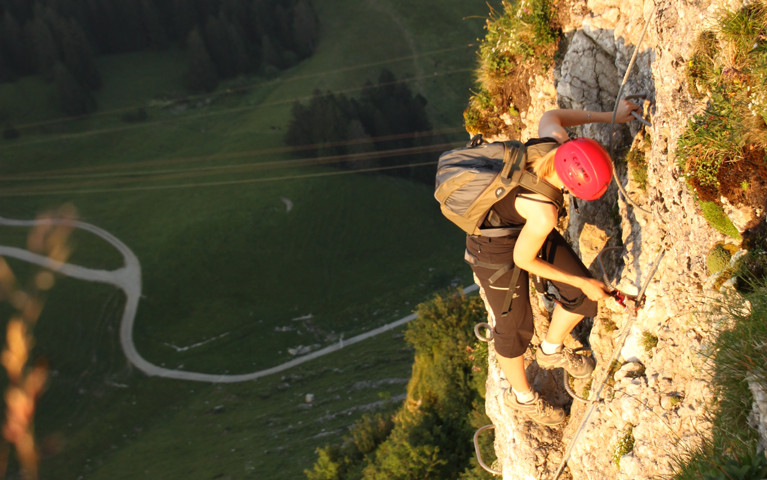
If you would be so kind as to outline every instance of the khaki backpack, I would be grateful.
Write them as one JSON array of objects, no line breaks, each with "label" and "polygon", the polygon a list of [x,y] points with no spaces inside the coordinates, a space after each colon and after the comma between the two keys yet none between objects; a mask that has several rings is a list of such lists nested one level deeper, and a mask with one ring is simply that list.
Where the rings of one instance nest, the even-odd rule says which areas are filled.
[{"label": "khaki backpack", "polygon": [[519,186],[547,197],[561,210],[564,199],[561,191],[549,183],[541,180],[533,173],[525,169],[529,161],[527,149],[524,144],[518,141],[494,142],[490,143],[484,142],[481,135],[475,136],[466,147],[444,152],[439,159],[436,176],[435,198],[440,204],[442,213],[469,235],[495,236],[505,236],[519,231],[519,227],[496,226],[492,227],[483,226],[490,210],[493,205]]}]

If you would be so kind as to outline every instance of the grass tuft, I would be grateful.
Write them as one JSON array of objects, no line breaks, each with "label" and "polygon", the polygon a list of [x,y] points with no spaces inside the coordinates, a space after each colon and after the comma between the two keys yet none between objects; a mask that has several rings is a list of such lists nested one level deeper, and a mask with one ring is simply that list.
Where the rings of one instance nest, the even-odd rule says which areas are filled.
[{"label": "grass tuft", "polygon": [[[35,342],[34,332],[39,320],[49,292],[57,282],[54,272],[43,268],[31,272],[24,283],[6,260],[0,256],[0,301],[7,301],[15,311],[7,322],[6,332],[6,343],[0,356],[0,360],[8,381],[5,387],[5,419],[2,429],[3,441],[2,456],[8,461],[11,445],[20,466],[22,478],[33,480],[39,478],[40,445],[34,430],[35,409],[49,379],[49,369],[47,360],[43,358],[30,359],[37,354],[33,349]],[[57,211],[41,216],[61,223],[40,224],[30,231],[27,243],[28,250],[44,257],[51,262],[66,262],[71,253],[70,233],[77,212],[70,206],[64,206]]]},{"label": "grass tuft", "polygon": [[691,96],[707,101],[705,110],[690,120],[686,129],[678,139],[677,162],[686,175],[688,183],[700,200],[704,215],[714,228],[734,238],[740,237],[711,203],[720,205],[722,196],[737,205],[763,206],[767,198],[767,189],[761,186],[761,180],[767,172],[767,32],[767,2],[756,2],[737,11],[728,11],[720,18],[718,28],[702,32],[694,44],[694,50],[687,64],[686,75]]},{"label": "grass tuft", "polygon": [[647,153],[651,148],[651,138],[648,133],[643,136],[639,137],[639,141],[635,141],[625,158],[633,179],[642,191],[646,191],[648,182],[647,161]]},{"label": "grass tuft", "polygon": [[725,243],[719,242],[710,251],[706,261],[708,274],[712,275],[723,270],[728,267],[732,256],[731,250],[725,248]]},{"label": "grass tuft", "polygon": [[633,451],[635,440],[633,434],[634,425],[628,424],[624,430],[620,439],[619,439],[613,452],[612,461],[620,469],[620,461],[623,456]]},{"label": "grass tuft", "polygon": [[702,214],[709,224],[718,231],[736,240],[742,240],[742,237],[740,233],[726,214],[721,206],[714,202],[708,201],[701,201],[700,206]]},{"label": "grass tuft", "polygon": [[733,477],[721,476],[724,471],[734,472],[734,468],[745,470],[763,468],[765,463],[758,459],[764,453],[758,453],[759,434],[749,426],[748,417],[752,410],[753,398],[749,385],[749,381],[764,388],[767,383],[767,284],[763,282],[750,294],[733,296],[722,305],[722,309],[729,319],[728,323],[715,341],[711,364],[715,397],[711,403],[713,409],[710,414],[713,427],[711,436],[703,439],[702,446],[679,459],[674,480],[688,480],[704,478],[762,478],[762,476]]},{"label": "grass tuft", "polygon": [[556,20],[554,2],[550,0],[526,0],[519,2],[503,0],[503,12],[492,10],[485,26],[486,34],[479,47],[479,65],[476,72],[478,88],[472,96],[464,113],[465,128],[472,134],[481,133],[487,136],[504,135],[513,136],[522,123],[518,113],[527,109],[529,105],[528,82],[531,77],[546,70],[552,63],[560,36],[560,30]]},{"label": "grass tuft", "polygon": [[659,339],[657,336],[648,331],[643,331],[642,336],[642,346],[644,347],[645,351],[649,352],[658,345]]}]

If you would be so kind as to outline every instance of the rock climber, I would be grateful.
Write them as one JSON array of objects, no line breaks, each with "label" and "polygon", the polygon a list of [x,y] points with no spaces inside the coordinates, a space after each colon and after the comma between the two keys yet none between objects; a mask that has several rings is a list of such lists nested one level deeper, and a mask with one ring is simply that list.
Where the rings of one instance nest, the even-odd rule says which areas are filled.
[{"label": "rock climber", "polygon": [[[487,218],[493,220],[493,226],[522,226],[517,235],[501,237],[467,236],[467,257],[480,286],[488,309],[495,321],[493,336],[498,362],[511,387],[504,395],[504,403],[541,424],[554,425],[564,422],[565,414],[562,408],[553,405],[532,389],[525,372],[524,355],[533,336],[534,328],[529,292],[529,274],[548,280],[548,289],[556,300],[548,331],[535,355],[538,365],[544,369],[563,368],[575,378],[588,378],[596,367],[593,358],[577,354],[563,345],[565,338],[584,317],[594,317],[597,312],[597,302],[609,296],[604,283],[592,277],[586,267],[556,229],[560,212],[556,205],[545,196],[517,187],[513,191],[494,204]],[[569,140],[565,127],[594,123],[610,123],[613,112],[597,112],[581,110],[557,109],[544,112],[538,126],[538,138],[527,141],[528,165],[539,178],[583,200],[596,200],[604,194],[612,180],[612,163],[608,154],[595,140],[584,138]],[[519,266],[520,272],[510,307],[504,306],[512,277],[512,268],[498,278],[497,269],[486,267],[492,263]],[[615,123],[625,123],[633,119],[631,113],[640,107],[626,99],[618,105]]]}]

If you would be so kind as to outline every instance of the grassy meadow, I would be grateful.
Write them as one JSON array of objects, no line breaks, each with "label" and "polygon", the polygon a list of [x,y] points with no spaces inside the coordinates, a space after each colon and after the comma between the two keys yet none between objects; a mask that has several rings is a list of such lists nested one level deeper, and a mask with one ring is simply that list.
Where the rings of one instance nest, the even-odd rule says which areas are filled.
[{"label": "grassy meadow", "polygon": [[[189,97],[182,90],[184,55],[176,51],[123,54],[99,59],[104,86],[97,96],[99,112],[84,118],[61,118],[53,107],[51,86],[34,77],[0,85],[0,115],[21,132],[17,140],[0,139],[0,216],[25,220],[63,204],[73,204],[82,220],[110,232],[130,247],[142,263],[142,297],[133,333],[138,351],[150,362],[167,367],[206,373],[249,373],[290,360],[289,348],[328,345],[409,314],[417,303],[451,284],[469,284],[471,274],[462,261],[462,234],[440,215],[430,187],[387,176],[351,173],[298,161],[282,143],[293,102],[310,98],[315,89],[355,95],[385,67],[427,99],[433,128],[452,132],[456,145],[464,140],[461,115],[473,81],[476,37],[480,37],[488,9],[486,2],[385,0],[378,2],[314,0],[323,31],[315,55],[288,71],[229,81],[212,94]],[[391,400],[404,392],[413,358],[397,330],[285,372],[253,382],[215,385],[147,377],[128,365],[117,339],[124,295],[112,286],[59,278],[36,328],[33,356],[48,358],[52,375],[36,413],[36,430],[42,453],[41,477],[62,479],[209,478],[295,479],[314,462],[314,448],[340,440],[349,426],[367,411],[392,408]],[[89,232],[75,231],[70,262],[92,268],[115,269],[121,266],[120,254]],[[0,226],[0,245],[23,246],[28,229]],[[34,270],[22,261],[7,259],[20,279]],[[124,116],[145,109],[148,119],[131,123]],[[12,312],[5,303],[0,308],[4,323]],[[316,395],[312,407],[303,401],[307,392]]]}]

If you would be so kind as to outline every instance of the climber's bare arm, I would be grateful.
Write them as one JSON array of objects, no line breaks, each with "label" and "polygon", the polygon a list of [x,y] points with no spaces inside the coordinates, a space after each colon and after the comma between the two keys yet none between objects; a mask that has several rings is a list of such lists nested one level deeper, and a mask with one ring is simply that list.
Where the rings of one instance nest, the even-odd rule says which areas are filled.
[{"label": "climber's bare arm", "polygon": [[[609,123],[612,119],[612,111],[600,112],[582,110],[560,109],[546,111],[540,119],[538,129],[538,138],[550,137],[562,144],[569,139],[565,128],[590,123]],[[639,110],[639,106],[632,102],[623,99],[619,105],[616,114],[616,123],[625,123],[633,119],[631,112]]]},{"label": "climber's bare arm", "polygon": [[[595,301],[608,297],[604,283],[591,277],[582,277],[568,273],[552,264],[538,258],[538,254],[551,231],[555,228],[558,218],[558,213],[555,205],[518,197],[515,202],[516,210],[527,220],[518,237],[514,248],[513,257],[515,265],[531,274],[554,281],[565,283],[581,289],[588,298]],[[539,200],[545,200],[545,197],[540,196]],[[529,195],[534,198],[540,195]]]}]

